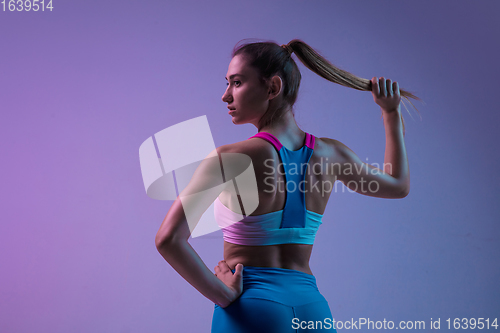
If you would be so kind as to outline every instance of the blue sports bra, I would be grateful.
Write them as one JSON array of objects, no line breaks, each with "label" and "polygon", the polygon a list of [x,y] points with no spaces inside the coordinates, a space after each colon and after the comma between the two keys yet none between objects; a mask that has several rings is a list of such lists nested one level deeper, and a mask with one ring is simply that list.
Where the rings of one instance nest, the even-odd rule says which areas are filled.
[{"label": "blue sports bra", "polygon": [[[323,215],[307,210],[305,202],[305,186],[300,186],[305,179],[308,163],[313,153],[315,138],[312,134],[306,133],[306,141],[304,146],[298,150],[292,151],[283,146],[277,138],[270,133],[260,132],[250,138],[258,137],[270,142],[277,150],[285,171],[285,180],[286,200],[284,209],[262,215],[246,216],[237,213],[224,206],[218,197],[214,204],[214,212],[217,223],[223,232],[223,237],[225,241],[233,244],[257,246],[284,244],[313,244],[317,230],[322,222]],[[294,182],[294,186],[287,185]]]}]

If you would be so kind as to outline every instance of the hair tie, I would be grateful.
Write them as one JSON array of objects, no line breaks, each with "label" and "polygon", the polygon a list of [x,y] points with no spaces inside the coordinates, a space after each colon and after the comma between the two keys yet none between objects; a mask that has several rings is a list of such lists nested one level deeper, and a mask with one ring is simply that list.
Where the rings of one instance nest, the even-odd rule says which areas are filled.
[{"label": "hair tie", "polygon": [[284,50],[288,52],[289,56],[290,55],[293,53],[293,49],[287,44],[284,44],[280,46],[284,49]]}]

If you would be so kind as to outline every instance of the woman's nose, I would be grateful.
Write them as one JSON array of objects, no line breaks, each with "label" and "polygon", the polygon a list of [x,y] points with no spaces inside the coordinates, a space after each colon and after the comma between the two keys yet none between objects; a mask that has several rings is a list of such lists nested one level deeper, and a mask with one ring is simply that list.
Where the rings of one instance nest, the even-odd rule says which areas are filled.
[{"label": "woman's nose", "polygon": [[222,101],[226,103],[232,102],[231,101],[231,97],[228,91],[230,89],[226,89],[225,93],[222,96]]}]

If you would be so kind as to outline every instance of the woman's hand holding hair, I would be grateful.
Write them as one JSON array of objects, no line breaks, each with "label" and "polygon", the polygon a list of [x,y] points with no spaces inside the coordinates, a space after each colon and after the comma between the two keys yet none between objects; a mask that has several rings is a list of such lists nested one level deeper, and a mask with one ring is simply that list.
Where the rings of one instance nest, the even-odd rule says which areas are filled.
[{"label": "woman's hand holding hair", "polygon": [[243,275],[242,277],[243,265],[241,264],[236,264],[235,269],[234,275],[231,270],[227,264],[224,260],[223,260],[218,263],[218,265],[214,267],[215,275],[233,292],[231,296],[232,301],[236,300],[241,294],[243,290]]},{"label": "woman's hand holding hair", "polygon": [[372,83],[372,93],[375,103],[379,105],[385,113],[391,113],[394,111],[400,111],[400,106],[401,98],[400,93],[399,86],[397,82],[393,82],[389,79],[384,79],[384,77],[376,78],[378,77],[373,77],[371,81]]}]

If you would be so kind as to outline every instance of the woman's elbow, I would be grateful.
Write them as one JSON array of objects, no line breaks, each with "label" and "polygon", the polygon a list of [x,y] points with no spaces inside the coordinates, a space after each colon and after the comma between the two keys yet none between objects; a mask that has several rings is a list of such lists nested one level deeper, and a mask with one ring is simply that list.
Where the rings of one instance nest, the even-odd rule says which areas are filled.
[{"label": "woman's elbow", "polygon": [[168,248],[173,242],[174,237],[170,234],[163,234],[159,232],[158,232],[155,237],[155,245],[158,251]]},{"label": "woman's elbow", "polygon": [[405,186],[399,191],[397,199],[398,198],[404,198],[409,195],[410,190],[410,186],[408,185],[409,186]]},{"label": "woman's elbow", "polygon": [[155,244],[158,250],[163,249],[167,249],[180,244],[187,241],[190,235],[189,228],[186,223],[182,224],[175,228],[175,224],[169,223],[164,223],[160,228],[157,233],[155,237]]},{"label": "woman's elbow", "polygon": [[402,186],[400,187],[394,187],[389,191],[387,191],[382,195],[379,197],[390,199],[401,199],[406,197],[409,193],[409,186]]},{"label": "woman's elbow", "polygon": [[227,300],[220,301],[216,301],[215,303],[222,308],[226,308],[228,306],[232,303],[230,300],[226,299]]}]

